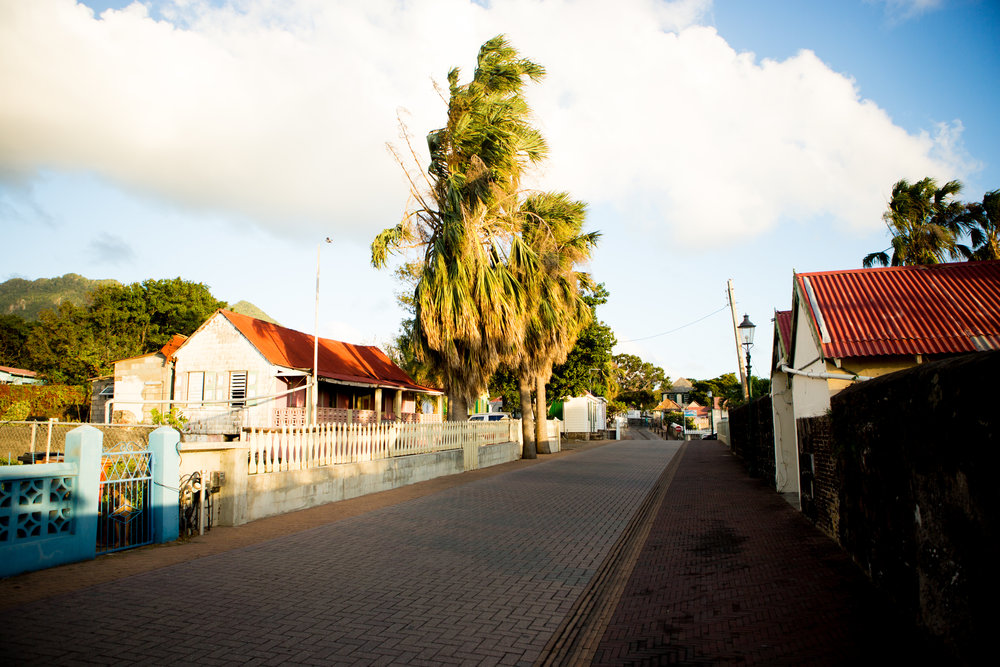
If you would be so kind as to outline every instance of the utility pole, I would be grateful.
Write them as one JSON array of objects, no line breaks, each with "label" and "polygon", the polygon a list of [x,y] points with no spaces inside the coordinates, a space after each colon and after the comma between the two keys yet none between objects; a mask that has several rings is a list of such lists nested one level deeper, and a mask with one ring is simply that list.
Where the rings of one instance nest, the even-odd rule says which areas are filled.
[{"label": "utility pole", "polygon": [[739,334],[737,312],[735,308],[735,301],[733,284],[733,280],[729,279],[727,283],[729,304],[732,317],[734,338],[735,342],[741,383],[743,388],[743,393],[744,399],[748,399],[749,395],[749,381]]}]

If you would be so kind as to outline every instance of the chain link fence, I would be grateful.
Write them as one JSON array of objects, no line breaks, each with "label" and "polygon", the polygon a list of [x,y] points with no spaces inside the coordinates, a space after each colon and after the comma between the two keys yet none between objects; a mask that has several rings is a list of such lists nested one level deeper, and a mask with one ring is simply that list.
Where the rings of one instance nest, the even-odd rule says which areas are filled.
[{"label": "chain link fence", "polygon": [[[36,459],[41,460],[46,453],[64,453],[66,434],[83,424],[76,422],[0,421],[0,465],[15,465]],[[104,432],[104,448],[107,449],[124,442],[148,444],[149,432],[158,427],[146,425],[88,424]]]}]

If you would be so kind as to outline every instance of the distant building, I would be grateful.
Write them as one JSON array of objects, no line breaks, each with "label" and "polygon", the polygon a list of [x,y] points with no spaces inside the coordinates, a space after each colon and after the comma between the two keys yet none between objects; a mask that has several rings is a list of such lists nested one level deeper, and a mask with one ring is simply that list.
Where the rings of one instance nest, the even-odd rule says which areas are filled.
[{"label": "distant building", "polygon": [[35,371],[4,366],[0,366],[0,384],[28,385],[43,384],[44,382]]}]

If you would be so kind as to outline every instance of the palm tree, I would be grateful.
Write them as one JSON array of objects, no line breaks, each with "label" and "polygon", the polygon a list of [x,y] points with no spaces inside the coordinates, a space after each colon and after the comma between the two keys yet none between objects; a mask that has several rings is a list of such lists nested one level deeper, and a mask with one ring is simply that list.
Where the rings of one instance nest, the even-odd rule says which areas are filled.
[{"label": "palm tree", "polygon": [[[545,386],[551,376],[553,364],[564,362],[576,341],[579,331],[589,323],[592,311],[580,295],[580,288],[590,286],[589,275],[576,271],[576,266],[588,259],[600,235],[596,232],[582,233],[586,212],[586,204],[572,200],[567,193],[541,193],[528,197],[521,209],[523,240],[536,254],[538,267],[532,274],[522,276],[531,305],[525,324],[524,347],[517,364],[522,407],[522,429],[525,443],[524,456],[534,457],[533,445],[543,453],[549,453],[546,416],[547,410]],[[536,396],[536,407],[532,416],[530,395],[533,383]]]},{"label": "palm tree", "polygon": [[960,193],[962,186],[956,179],[939,188],[933,178],[925,178],[912,184],[904,179],[894,185],[888,208],[883,217],[892,237],[891,246],[883,251],[869,254],[863,260],[863,267],[869,268],[875,265],[888,266],[901,266],[935,264],[951,259],[957,259],[962,255],[956,239],[961,231],[961,220],[965,207],[951,198]]},{"label": "palm tree", "polygon": [[961,247],[962,252],[968,259],[976,261],[995,260],[1000,259],[1000,189],[985,193],[982,203],[975,202],[967,205],[964,225],[968,231],[973,248]]},{"label": "palm tree", "polygon": [[[530,111],[522,93],[527,80],[539,81],[545,73],[541,66],[520,57],[501,35],[481,46],[472,82],[460,86],[458,68],[448,73],[450,99],[446,126],[427,135],[431,162],[425,174],[415,175],[399,154],[392,150],[409,178],[413,203],[399,224],[380,233],[372,243],[372,265],[382,269],[391,254],[409,249],[420,252],[413,298],[414,319],[410,343],[419,360],[438,369],[448,391],[450,420],[465,420],[467,405],[483,391],[496,366],[522,345],[526,307],[525,291],[516,276],[533,271],[535,254],[521,241],[516,210],[523,170],[544,158],[547,147],[540,133],[528,123]],[[408,138],[411,156],[416,155]]]}]

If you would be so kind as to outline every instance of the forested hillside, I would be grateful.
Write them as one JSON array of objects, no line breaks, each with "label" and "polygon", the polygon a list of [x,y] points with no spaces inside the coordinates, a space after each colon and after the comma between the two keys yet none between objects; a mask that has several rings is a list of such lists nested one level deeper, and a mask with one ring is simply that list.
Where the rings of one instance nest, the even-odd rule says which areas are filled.
[{"label": "forested hillside", "polygon": [[15,278],[0,283],[0,314],[15,315],[31,322],[37,321],[41,310],[54,309],[64,302],[71,302],[79,306],[89,305],[91,295],[98,287],[110,285],[121,285],[118,281],[110,279],[92,280],[74,273],[68,273],[61,277],[30,280]]},{"label": "forested hillside", "polygon": [[[157,351],[175,334],[189,335],[217,309],[227,307],[226,303],[215,298],[206,285],[181,279],[151,280],[125,285],[113,280],[92,281],[73,273],[60,278],[29,281],[15,278],[0,285],[0,365],[38,371],[49,383],[82,384],[91,378],[112,373],[114,361]],[[241,301],[232,308],[238,312],[270,321],[274,321],[252,303]]]}]

